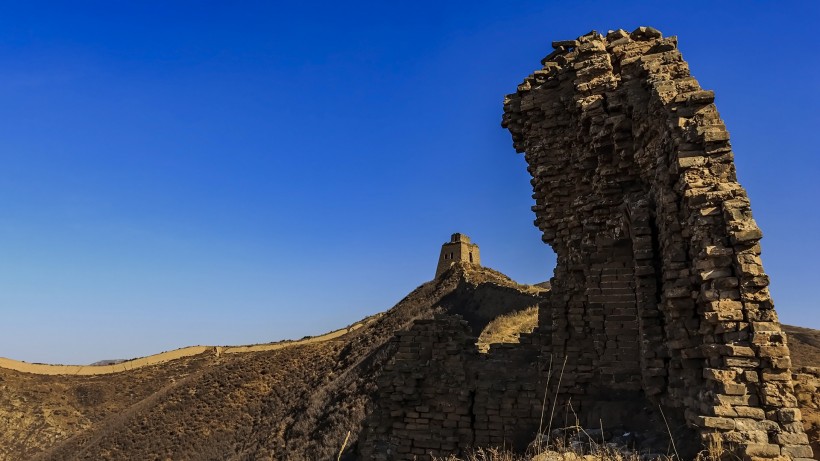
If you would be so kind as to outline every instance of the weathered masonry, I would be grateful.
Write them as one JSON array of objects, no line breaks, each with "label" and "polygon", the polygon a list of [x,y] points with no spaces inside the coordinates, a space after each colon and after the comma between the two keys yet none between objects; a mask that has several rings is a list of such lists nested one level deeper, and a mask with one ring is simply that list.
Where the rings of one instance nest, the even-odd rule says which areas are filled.
[{"label": "weathered masonry", "polygon": [[435,277],[438,277],[450,268],[455,262],[462,262],[476,265],[480,265],[480,255],[478,245],[472,243],[469,237],[460,233],[455,233],[451,235],[451,240],[443,244],[437,266]]},{"label": "weathered masonry", "polygon": [[761,265],[759,240],[763,236],[752,217],[749,199],[737,180],[729,136],[713,102],[714,93],[700,88],[678,50],[676,37],[664,38],[656,29],[641,27],[632,32],[590,33],[573,40],[552,43],[554,50],[504,103],[503,125],[511,132],[515,149],[524,153],[532,179],[537,227],[558,256],[550,293],[539,306],[539,327],[520,341],[479,355],[475,348],[475,326],[449,314],[421,321],[395,339],[398,352],[379,380],[377,403],[359,445],[365,459],[429,459],[477,445],[523,448],[541,431],[577,423],[588,428],[625,428],[645,435],[639,448],[663,450],[670,445],[665,419],[682,457],[689,458],[714,440],[748,460],[811,458],[812,453],[795,396],[788,347],[767,288],[769,281]]},{"label": "weathered masonry", "polygon": [[737,180],[729,136],[715,106],[713,92],[701,89],[678,50],[676,37],[663,38],[655,28],[640,28],[632,32],[590,33],[574,40],[553,43],[554,51],[542,60],[542,66],[505,99],[503,125],[511,132],[515,149],[525,154],[535,198],[536,224],[557,255],[551,298],[538,311],[543,353],[567,359],[565,378],[557,395],[585,413],[608,395],[639,395],[687,423],[704,443],[716,438],[751,459],[812,457],[791,382],[789,351],[767,288],[769,280],[761,265],[759,239],[763,236],[752,217],[749,199]]}]

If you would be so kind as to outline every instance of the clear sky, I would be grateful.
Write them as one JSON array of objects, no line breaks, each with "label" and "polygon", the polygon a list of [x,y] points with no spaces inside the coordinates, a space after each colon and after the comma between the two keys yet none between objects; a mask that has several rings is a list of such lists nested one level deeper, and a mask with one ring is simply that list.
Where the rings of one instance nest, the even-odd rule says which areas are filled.
[{"label": "clear sky", "polygon": [[817,37],[820,9],[818,2],[748,1],[627,2],[473,1],[285,2],[129,1],[2,2],[0,10],[0,356],[38,362],[85,363],[111,358],[129,358],[194,344],[247,344],[323,333],[388,308],[433,275],[440,245],[455,231],[466,233],[481,246],[483,263],[526,283],[549,279],[555,258],[532,223],[529,177],[522,157],[513,151],[509,134],[500,127],[503,97],[536,68],[554,40],[574,38],[589,31],[650,25],[680,39],[680,48],[703,87],[717,91],[716,103],[732,135],[740,181],[750,193],[756,218],[764,232],[763,259],[781,321],[820,329],[816,275],[820,252],[820,147],[820,62]]}]

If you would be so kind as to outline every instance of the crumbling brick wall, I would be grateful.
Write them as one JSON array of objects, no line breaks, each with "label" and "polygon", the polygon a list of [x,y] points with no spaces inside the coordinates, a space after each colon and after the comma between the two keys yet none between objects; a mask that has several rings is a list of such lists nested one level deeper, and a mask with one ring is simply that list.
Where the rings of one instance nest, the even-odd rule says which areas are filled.
[{"label": "crumbling brick wall", "polygon": [[750,458],[810,458],[812,453],[801,425],[792,383],[788,349],[767,286],[769,281],[761,266],[759,241],[762,235],[752,217],[749,199],[737,180],[728,133],[718,114],[711,91],[702,90],[677,48],[677,40],[648,27],[631,32],[590,33],[575,40],[553,43],[554,50],[505,102],[503,124],[511,132],[515,149],[524,153],[532,177],[537,225],[557,255],[551,299],[538,312],[543,353],[567,359],[559,400],[573,400],[584,418],[605,395],[614,391],[641,395],[694,428],[703,443],[716,438]]},{"label": "crumbling brick wall", "polygon": [[474,441],[470,411],[473,397],[467,385],[468,380],[466,363],[478,352],[469,342],[470,338],[467,324],[454,316],[436,320],[417,320],[412,328],[393,339],[398,343],[396,355],[379,379],[379,397],[376,401],[377,407],[366,427],[362,445],[362,458],[375,460],[423,458],[430,453],[451,452],[462,446],[472,445]]},{"label": "crumbling brick wall", "polygon": [[379,380],[376,406],[368,419],[360,443],[361,459],[376,460],[426,460],[432,457],[463,453],[468,448],[478,446],[502,446],[523,449],[533,440],[540,412],[536,390],[538,348],[534,347],[530,335],[524,334],[519,344],[493,345],[487,354],[479,353],[475,344],[477,339],[468,322],[455,315],[442,315],[435,319],[416,321],[412,328],[396,336],[397,353]]}]

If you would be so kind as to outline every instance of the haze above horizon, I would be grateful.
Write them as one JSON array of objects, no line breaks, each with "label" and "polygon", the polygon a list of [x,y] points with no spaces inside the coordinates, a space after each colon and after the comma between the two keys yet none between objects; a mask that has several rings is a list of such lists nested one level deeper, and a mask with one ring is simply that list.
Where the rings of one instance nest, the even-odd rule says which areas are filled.
[{"label": "haze above horizon", "polygon": [[413,288],[433,277],[440,246],[454,232],[463,232],[481,247],[482,263],[526,284],[549,279],[555,257],[534,226],[529,178],[523,158],[513,152],[508,132],[500,128],[503,97],[536,68],[554,40],[571,39],[589,31],[649,25],[679,38],[680,49],[703,88],[715,90],[717,106],[731,134],[740,183],[748,190],[757,222],[764,232],[762,257],[782,323],[820,329],[813,290],[813,262],[820,259],[820,250],[812,240],[820,223],[820,154],[814,136],[820,123],[820,61],[811,50],[820,7],[806,2],[690,2],[665,6],[647,2],[585,2],[456,2],[283,4],[256,2],[237,7],[215,2],[27,2],[0,6],[0,120],[3,125],[0,224],[0,307],[4,315],[0,356],[33,362],[85,364],[104,359],[127,359],[194,344],[219,345],[259,343],[328,332],[392,306]]}]

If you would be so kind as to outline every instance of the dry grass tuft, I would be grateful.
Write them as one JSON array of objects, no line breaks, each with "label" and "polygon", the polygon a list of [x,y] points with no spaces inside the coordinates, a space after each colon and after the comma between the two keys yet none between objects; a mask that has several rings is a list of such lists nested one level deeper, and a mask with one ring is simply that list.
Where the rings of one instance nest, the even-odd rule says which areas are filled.
[{"label": "dry grass tuft", "polygon": [[522,310],[499,316],[488,324],[481,333],[476,344],[480,352],[487,352],[491,344],[498,343],[517,343],[521,333],[530,333],[536,328],[538,319],[538,309],[536,305]]},{"label": "dry grass tuft", "polygon": [[495,448],[478,448],[469,452],[465,457],[461,458],[454,455],[451,455],[445,458],[433,458],[434,461],[524,461],[532,458],[527,458],[510,452],[512,451]]},{"label": "dry grass tuft", "polygon": [[[625,448],[606,443],[596,443],[592,438],[588,438],[585,444],[569,443],[559,438],[554,440],[549,445],[536,441],[531,444],[530,451],[524,454],[517,454],[508,449],[492,448],[478,448],[470,450],[463,456],[450,455],[446,457],[433,457],[433,461],[680,461],[676,455],[651,454]],[[716,437],[711,440],[706,449],[699,453],[694,461],[731,461],[740,460],[722,445],[720,437]],[[538,445],[545,445],[545,448],[538,449]]]},{"label": "dry grass tuft", "polygon": [[672,461],[677,459],[673,456],[657,455],[643,455],[636,451],[626,451],[607,445],[598,445],[587,450],[579,448],[561,447],[555,446],[550,449],[544,449],[536,453],[516,454],[509,450],[494,448],[481,448],[469,451],[465,456],[461,457],[451,455],[445,458],[433,458],[434,461],[645,461],[649,460],[660,461]]}]

